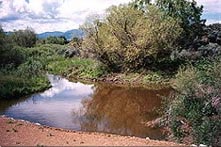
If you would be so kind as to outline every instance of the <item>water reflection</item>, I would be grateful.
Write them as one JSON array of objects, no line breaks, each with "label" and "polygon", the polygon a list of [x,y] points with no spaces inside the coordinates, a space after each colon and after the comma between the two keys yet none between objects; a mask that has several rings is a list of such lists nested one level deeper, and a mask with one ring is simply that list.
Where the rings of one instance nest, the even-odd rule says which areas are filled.
[{"label": "water reflection", "polygon": [[119,87],[108,84],[104,84],[98,83],[94,85],[87,85],[80,83],[72,83],[65,79],[58,76],[49,75],[49,79],[52,84],[52,88],[42,93],[34,95],[27,99],[13,100],[8,101],[4,100],[0,101],[0,113],[11,117],[28,120],[33,122],[37,122],[46,125],[63,128],[86,131],[91,131],[106,132],[124,135],[130,135],[142,137],[148,136],[155,139],[162,139],[163,137],[159,129],[151,129],[144,126],[142,122],[152,120],[158,117],[158,115],[154,109],[161,107],[161,99],[159,95],[167,96],[170,90],[166,89],[162,90],[150,90],[143,88]]},{"label": "water reflection", "polygon": [[132,88],[118,87],[105,84],[101,84],[97,86],[92,98],[84,99],[82,103],[84,109],[80,111],[84,113],[80,120],[81,126],[81,130],[90,131],[94,131],[107,132],[119,134],[124,135],[133,135],[137,136],[142,137],[150,136],[152,138],[159,139],[163,138],[163,136],[159,129],[153,129],[145,127],[143,122],[146,122],[154,119],[158,117],[158,113],[156,111],[157,108],[160,108],[161,104],[161,98],[159,94],[164,96],[169,94],[169,90],[167,89],[162,90],[158,91],[148,90],[144,88]]},{"label": "water reflection", "polygon": [[39,94],[43,97],[55,97],[55,95],[59,95],[60,94],[64,97],[70,96],[74,94],[75,96],[77,95],[81,96],[82,95],[88,95],[92,93],[93,92],[92,89],[93,85],[86,85],[78,82],[76,83],[71,82],[66,79],[62,78],[59,76],[48,75],[49,80],[51,84],[52,88],[48,90],[41,94]]},{"label": "water reflection", "polygon": [[[16,118],[27,120],[34,122],[36,122],[47,125],[56,127],[79,130],[80,126],[77,124],[73,123],[72,112],[73,108],[78,109],[82,108],[81,101],[82,99],[89,96],[93,94],[93,85],[85,85],[81,83],[73,83],[63,78],[56,76],[49,75],[49,79],[53,87],[49,89],[42,93],[36,94],[28,98],[23,101],[12,100],[5,103],[5,101],[1,102],[2,106],[0,106],[5,108],[1,110],[0,114],[3,114],[11,117]],[[12,103],[12,105],[5,106],[10,103]]]}]

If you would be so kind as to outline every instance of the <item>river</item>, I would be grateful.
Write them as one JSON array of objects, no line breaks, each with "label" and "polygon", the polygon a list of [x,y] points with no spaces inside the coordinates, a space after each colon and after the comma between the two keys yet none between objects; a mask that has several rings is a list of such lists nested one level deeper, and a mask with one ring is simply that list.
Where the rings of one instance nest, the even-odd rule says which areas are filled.
[{"label": "river", "polygon": [[156,139],[163,140],[164,136],[159,128],[150,128],[145,126],[145,122],[156,119],[159,115],[157,111],[162,106],[162,100],[161,96],[166,96],[170,93],[170,89],[152,90],[140,87],[120,86],[104,83],[85,84],[78,82],[71,82],[66,79],[59,76],[47,75],[51,83],[52,87],[44,92],[35,94],[29,97],[10,100],[0,100],[0,115],[5,115],[17,119],[27,120],[31,122],[38,123],[49,126],[80,131],[113,133],[114,134],[142,137],[148,137],[152,139]]}]

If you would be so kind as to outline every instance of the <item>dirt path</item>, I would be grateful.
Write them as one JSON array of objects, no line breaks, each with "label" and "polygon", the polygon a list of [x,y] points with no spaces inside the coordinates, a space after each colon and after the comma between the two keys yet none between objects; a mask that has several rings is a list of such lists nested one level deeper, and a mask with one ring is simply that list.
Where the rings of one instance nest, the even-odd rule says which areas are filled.
[{"label": "dirt path", "polygon": [[42,126],[28,122],[19,120],[15,120],[8,118],[4,117],[0,117],[0,146],[177,146],[179,145],[171,142],[158,141],[133,137],[127,137],[123,136],[106,134],[102,133],[93,133],[74,131],[59,129],[50,127]]}]

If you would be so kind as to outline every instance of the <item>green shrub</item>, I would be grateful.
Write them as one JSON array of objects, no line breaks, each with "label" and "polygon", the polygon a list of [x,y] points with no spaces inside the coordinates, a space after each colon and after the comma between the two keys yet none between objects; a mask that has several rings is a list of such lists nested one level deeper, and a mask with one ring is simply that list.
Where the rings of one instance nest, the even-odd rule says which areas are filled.
[{"label": "green shrub", "polygon": [[219,60],[214,62],[209,62],[203,61],[204,65],[206,63],[204,67],[202,63],[198,63],[196,67],[190,66],[180,69],[174,81],[173,82],[173,86],[176,91],[174,98],[169,110],[170,126],[174,136],[182,140],[186,137],[193,137],[193,143],[210,145],[217,146],[221,146],[221,135],[219,130],[221,130],[221,75],[221,63]]},{"label": "green shrub", "polygon": [[37,38],[37,37],[33,29],[31,28],[27,28],[24,30],[20,30],[12,32],[9,37],[10,37],[10,38],[12,42],[13,43],[19,46],[24,47],[32,47],[36,44]]},{"label": "green shrub", "polygon": [[74,58],[70,58],[59,57],[52,59],[49,63],[48,67],[48,71],[52,72],[54,74],[63,74],[68,75],[72,77],[79,78],[95,78],[99,77],[107,72],[107,71],[104,65],[99,62],[95,60],[90,59]]},{"label": "green shrub", "polygon": [[8,66],[17,66],[25,61],[25,53],[23,48],[16,46],[14,46],[12,40],[10,40],[10,37],[5,34],[4,30],[3,30],[0,25],[0,68],[6,68]]},{"label": "green shrub", "polygon": [[154,82],[163,80],[165,78],[159,73],[155,72],[151,72],[149,73],[145,76],[144,76],[143,80],[149,82]]},{"label": "green shrub", "polygon": [[34,60],[33,58],[29,58],[26,62],[20,65],[17,69],[17,73],[18,73],[23,76],[33,77],[36,76],[41,75],[43,74],[45,70],[45,66],[43,62],[42,64],[42,62],[38,60]]},{"label": "green shrub", "polygon": [[24,48],[23,48],[16,46],[12,47],[14,46],[8,46],[8,49],[7,47],[2,50],[1,49],[0,60],[0,66],[5,68],[7,66],[12,65],[16,67],[18,66],[25,61],[26,57],[26,52],[25,54]]},{"label": "green shrub", "polygon": [[133,3],[134,7],[137,9],[145,11],[146,6],[150,5],[154,5],[162,11],[168,15],[172,17],[180,20],[179,23],[183,30],[182,35],[180,35],[179,40],[179,44],[183,46],[190,45],[196,37],[202,35],[203,31],[203,26],[205,26],[205,20],[202,20],[201,15],[202,17],[203,10],[203,6],[197,4],[196,0],[154,0],[156,1],[148,0],[135,0]]},{"label": "green shrub", "polygon": [[42,41],[46,44],[56,44],[63,45],[68,43],[67,39],[63,36],[55,37],[56,36],[51,36],[49,37],[43,40],[45,41]]},{"label": "green shrub", "polygon": [[15,70],[14,72],[10,71],[12,72],[6,74],[4,73],[0,73],[0,99],[3,98],[9,99],[12,98],[20,98],[18,97],[29,95],[46,89],[50,87],[50,84],[46,76],[34,76],[30,77],[20,76],[19,77]]},{"label": "green shrub", "polygon": [[154,6],[148,6],[145,13],[139,10],[135,9],[129,5],[120,5],[108,9],[106,18],[102,21],[96,18],[85,23],[81,28],[85,31],[86,35],[82,44],[83,48],[92,49],[100,61],[108,66],[111,70],[116,71],[129,71],[127,70],[135,71],[144,67],[149,68],[151,64],[158,60],[169,56],[171,51],[176,47],[176,40],[182,31],[182,30],[178,24],[178,20],[171,17],[167,15],[158,9]]},{"label": "green shrub", "polygon": [[51,56],[56,55],[63,51],[63,50],[65,47],[66,46],[55,44],[39,44],[34,47],[32,48],[26,48],[26,51],[29,57],[31,56],[34,57],[32,56],[37,57],[46,57],[46,58]]}]

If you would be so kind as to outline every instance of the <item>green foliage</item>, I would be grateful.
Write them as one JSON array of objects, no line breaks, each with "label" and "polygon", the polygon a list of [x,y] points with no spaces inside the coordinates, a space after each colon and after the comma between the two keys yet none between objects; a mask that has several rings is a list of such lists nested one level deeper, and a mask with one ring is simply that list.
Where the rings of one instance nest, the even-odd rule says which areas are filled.
[{"label": "green foliage", "polygon": [[175,80],[173,82],[173,86],[176,91],[174,98],[174,100],[171,105],[169,112],[171,124],[170,126],[174,136],[180,138],[181,140],[185,137],[191,136],[193,138],[193,142],[199,144],[201,143],[204,144],[216,146],[220,146],[220,139],[221,135],[219,130],[221,130],[221,90],[221,60],[216,60],[212,62],[203,60],[194,65],[197,67],[190,66],[180,69],[177,75]]},{"label": "green foliage", "polygon": [[44,65],[41,61],[37,60],[32,59],[34,58],[29,58],[26,62],[20,65],[17,69],[17,70],[21,75],[29,77],[37,76],[43,74],[43,72],[45,69]]},{"label": "green foliage", "polygon": [[[26,95],[43,90],[49,87],[49,82],[46,76],[44,76],[47,62],[46,61],[48,55],[56,54],[60,48],[57,45],[57,49],[53,46],[48,46],[46,45],[38,47],[32,48],[24,48],[29,47],[33,45],[32,39],[34,38],[32,30],[27,29],[23,31],[18,31],[14,32],[11,36],[5,35],[4,31],[0,27],[0,98],[15,98]],[[16,46],[18,45],[24,46],[25,47]],[[19,42],[12,42],[17,41]]]},{"label": "green foliage", "polygon": [[157,3],[158,6],[170,16],[174,17],[175,18],[179,18],[181,21],[181,26],[184,30],[184,31],[181,38],[184,43],[187,40],[191,42],[192,42],[193,39],[195,39],[195,37],[201,35],[202,31],[203,21],[202,22],[201,17],[203,10],[203,6],[197,6],[197,4],[195,0],[190,1],[186,0],[158,0]]},{"label": "green foliage", "polygon": [[64,74],[73,78],[81,78],[88,79],[97,78],[105,74],[106,70],[106,68],[102,64],[97,61],[90,59],[72,58],[73,59],[68,58],[58,57],[50,61],[48,65],[48,71],[49,71],[54,74]]},{"label": "green foliage", "polygon": [[19,97],[28,95],[32,93],[38,92],[48,88],[50,84],[46,76],[39,75],[39,76],[26,77],[24,74],[24,76],[18,71],[17,71],[13,70],[15,71],[10,71],[6,73],[0,73],[0,99],[3,98],[8,98],[6,99],[15,98],[19,98]]},{"label": "green foliage", "polygon": [[56,56],[58,57],[55,57],[50,60],[49,61],[47,68],[47,70],[51,73],[60,75],[61,74],[65,73],[68,69],[72,67],[72,64],[71,59],[65,59],[67,58]]},{"label": "green foliage", "polygon": [[105,64],[114,71],[124,70],[122,71],[131,70],[136,70],[145,67],[147,67],[158,59],[168,56],[173,49],[176,48],[176,40],[182,31],[178,24],[178,20],[175,19],[165,14],[154,6],[149,6],[147,9],[148,11],[144,13],[140,10],[134,9],[129,5],[122,5],[118,6],[112,7],[107,11],[107,17],[102,21],[96,18],[91,20],[90,22],[86,22],[82,27],[86,34],[86,36],[83,42],[83,48],[89,48],[93,49],[99,60]]},{"label": "green foliage", "polygon": [[76,48],[81,48],[83,39],[76,37],[74,37],[70,42],[71,46],[75,47]]},{"label": "green foliage", "polygon": [[164,78],[159,72],[151,72],[147,73],[144,77],[143,80],[150,83],[152,82],[156,82],[165,80],[165,76]]},{"label": "green foliage", "polygon": [[[0,98],[17,98],[21,96],[25,96],[33,93],[41,91],[49,87],[50,84],[46,76],[44,76],[45,72],[45,68],[47,63],[43,59],[46,57],[42,55],[40,50],[37,54],[35,48],[27,48],[15,47],[11,50],[11,52],[7,52],[2,60],[4,61],[2,68],[0,68]],[[15,61],[19,60],[17,59],[22,59],[19,63]],[[13,50],[14,54],[10,53],[12,52]],[[20,51],[20,53],[15,51]]]},{"label": "green foliage", "polygon": [[[31,43],[28,40],[26,42],[22,39],[29,39],[29,30],[19,31],[14,32],[11,36],[6,36],[1,28],[0,30],[0,58],[1,63],[0,74],[0,98],[15,98],[26,95],[43,90],[49,87],[49,82],[45,74],[47,70],[56,74],[68,74],[73,77],[88,78],[97,78],[105,73],[105,69],[103,65],[95,60],[88,59],[72,58],[74,59],[68,58],[68,59],[63,57],[67,51],[71,50],[69,46],[59,45],[61,44],[65,44],[58,41],[64,41],[64,38],[55,38],[56,42],[47,42],[50,43],[59,43],[57,44],[38,44],[34,47],[31,47],[27,44]],[[15,42],[12,41],[21,41],[21,45]]]},{"label": "green foliage", "polygon": [[10,65],[13,66],[17,66],[24,62],[25,60],[26,55],[23,48],[16,46],[14,47],[10,45],[6,45],[8,46],[4,46],[4,47],[0,52],[1,52],[0,55],[0,65],[1,67],[5,67]]},{"label": "green foliage", "polygon": [[12,40],[9,39],[11,38],[6,35],[5,34],[2,28],[0,26],[0,68],[8,66],[17,66],[23,62],[24,62],[25,58],[25,54],[23,48],[15,46],[12,45]]},{"label": "green foliage", "polygon": [[53,36],[51,36],[43,40],[43,44],[58,44],[63,45],[68,43],[67,39],[63,36],[57,37]]},{"label": "green foliage", "polygon": [[62,54],[62,53],[66,46],[55,44],[39,44],[41,45],[36,45],[36,46],[32,48],[28,48],[24,51],[26,52],[28,57],[33,57],[37,58],[39,57],[46,58],[50,58],[55,55]]},{"label": "green foliage", "polygon": [[0,47],[2,48],[4,44],[5,36],[6,36],[4,32],[4,31],[0,25]]},{"label": "green foliage", "polygon": [[12,42],[19,46],[24,47],[33,47],[36,43],[37,38],[35,33],[34,30],[30,28],[26,28],[25,30],[21,30],[15,31],[10,35],[10,40],[11,38]]},{"label": "green foliage", "polygon": [[145,13],[146,9],[145,11],[146,6],[150,5],[154,5],[161,10],[167,14],[165,15],[167,15],[180,20],[180,25],[184,31],[182,33],[180,40],[181,45],[189,45],[193,40],[197,36],[201,35],[202,31],[203,32],[202,28],[204,24],[204,22],[201,18],[201,17],[203,10],[203,6],[198,6],[195,0],[190,0],[192,1],[186,0],[157,0],[154,2],[150,0],[135,0],[133,4],[135,8],[137,8],[144,11]]}]

